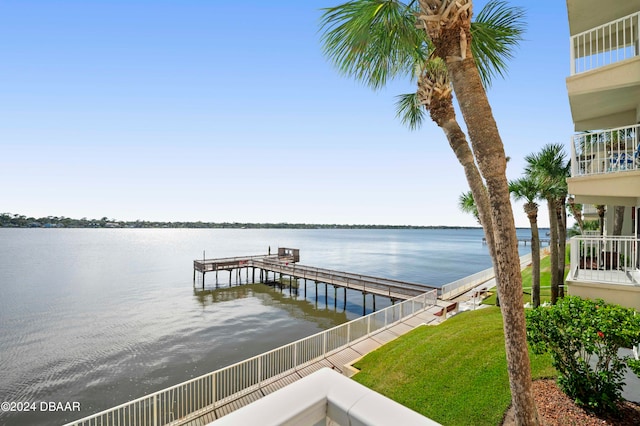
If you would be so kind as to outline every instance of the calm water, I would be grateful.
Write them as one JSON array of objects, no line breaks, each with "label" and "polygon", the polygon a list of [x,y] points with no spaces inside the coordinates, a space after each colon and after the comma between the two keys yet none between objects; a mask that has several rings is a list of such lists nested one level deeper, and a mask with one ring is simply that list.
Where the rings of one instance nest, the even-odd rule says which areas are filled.
[{"label": "calm water", "polygon": [[[370,295],[364,307],[361,294],[349,293],[345,304],[340,290],[335,301],[333,289],[310,285],[306,295],[257,284],[215,289],[214,274],[208,274],[205,291],[193,286],[192,261],[205,253],[207,258],[266,253],[268,247],[299,247],[302,264],[398,279],[439,286],[491,266],[486,246],[481,244],[482,232],[478,230],[246,230],[30,229],[0,229],[0,402],[70,402],[80,402],[80,413],[0,413],[0,424],[22,425],[59,424],[79,418],[189,379],[350,320],[373,309]],[[390,305],[388,300],[376,297],[376,309]],[[228,286],[229,273],[220,272],[220,283]],[[527,238],[529,230],[518,230],[521,238]],[[529,250],[521,245],[521,255]]]}]

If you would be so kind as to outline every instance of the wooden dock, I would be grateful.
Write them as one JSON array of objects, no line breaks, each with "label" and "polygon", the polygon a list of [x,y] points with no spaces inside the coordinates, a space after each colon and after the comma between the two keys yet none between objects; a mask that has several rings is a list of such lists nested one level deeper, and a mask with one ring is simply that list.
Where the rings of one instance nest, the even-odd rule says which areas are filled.
[{"label": "wooden dock", "polygon": [[[246,282],[249,282],[249,270],[251,270],[251,282],[270,282],[277,281],[282,282],[286,276],[291,280],[305,280],[305,290],[307,280],[313,281],[316,285],[320,283],[329,284],[336,288],[352,289],[364,293],[387,297],[393,300],[405,300],[437,288],[433,286],[365,275],[308,266],[299,264],[299,249],[279,248],[278,254],[210,259],[194,260],[194,286],[196,279],[196,272],[200,272],[202,276],[202,287],[204,288],[206,272],[216,272],[216,283],[218,282],[217,275],[219,271],[228,271],[230,285],[235,271],[236,281],[240,283],[241,271],[245,270]],[[258,276],[258,281],[256,281],[256,271]]]}]

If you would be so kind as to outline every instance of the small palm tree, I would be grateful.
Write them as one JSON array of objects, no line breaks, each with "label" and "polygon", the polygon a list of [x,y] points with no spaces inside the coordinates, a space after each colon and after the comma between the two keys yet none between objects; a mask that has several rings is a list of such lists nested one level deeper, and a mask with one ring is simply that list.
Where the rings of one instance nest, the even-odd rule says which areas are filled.
[{"label": "small palm tree", "polygon": [[550,257],[552,267],[551,282],[551,301],[554,305],[559,297],[563,297],[563,291],[560,285],[564,279],[566,240],[566,200],[568,193],[566,179],[569,173],[570,165],[566,158],[563,146],[559,144],[547,144],[537,153],[531,154],[525,157],[527,164],[525,171],[526,175],[538,181],[542,197],[546,200],[549,212],[550,230]]},{"label": "small palm tree", "polygon": [[509,187],[512,195],[516,201],[524,201],[523,208],[529,220],[531,229],[532,278],[532,303],[534,307],[540,306],[540,241],[537,221],[538,209],[538,205],[536,202],[540,197],[540,187],[538,181],[529,177],[523,177],[510,182]]}]

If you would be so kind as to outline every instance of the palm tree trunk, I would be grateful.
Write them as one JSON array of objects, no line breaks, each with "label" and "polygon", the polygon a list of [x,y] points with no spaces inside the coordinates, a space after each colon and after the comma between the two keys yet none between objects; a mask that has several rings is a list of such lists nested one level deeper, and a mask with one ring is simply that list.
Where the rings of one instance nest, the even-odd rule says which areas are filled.
[{"label": "palm tree trunk", "polygon": [[[613,236],[618,236],[622,235],[622,231],[624,220],[625,206],[615,206],[614,213]],[[613,243],[612,251],[615,253],[619,253],[618,251],[619,247],[617,242]]]},{"label": "palm tree trunk", "polygon": [[[501,303],[507,360],[512,400],[516,415],[516,425],[539,425],[538,416],[533,396],[529,356],[527,347],[524,311],[522,300],[522,282],[515,226],[506,174],[506,158],[503,145],[473,58],[469,50],[461,61],[461,52],[459,43],[443,43],[439,47],[435,40],[436,49],[447,61],[448,72],[466,124],[479,169],[486,183],[494,229],[495,247],[496,256],[494,262]],[[459,30],[441,37],[445,40],[460,40]],[[466,37],[470,41],[470,35],[467,31]]]},{"label": "palm tree trunk", "polygon": [[605,205],[596,205],[597,212],[599,217],[599,224],[600,236],[604,236],[604,217],[606,212]]},{"label": "palm tree trunk", "polygon": [[[430,107],[430,115],[433,121],[444,131],[450,146],[459,162],[462,166],[476,205],[480,222],[484,232],[491,259],[495,259],[495,241],[488,195],[480,173],[477,167],[471,150],[467,141],[466,136],[460,127],[456,119],[451,94],[444,99],[434,99]],[[496,299],[496,305],[500,306],[499,290]],[[497,275],[495,268],[495,261],[494,264],[494,273]]]},{"label": "palm tree trunk", "polygon": [[537,208],[535,211],[528,214],[531,230],[531,243],[532,265],[532,303],[534,308],[540,306],[540,243],[539,232],[537,222]]},{"label": "palm tree trunk", "polygon": [[446,61],[449,76],[467,127],[477,165],[486,185],[494,231],[495,249],[494,267],[501,301],[507,363],[512,400],[517,425],[538,425],[539,421],[533,393],[522,296],[522,282],[515,226],[506,174],[506,158],[503,145],[469,45],[470,40],[471,2],[467,0],[420,0],[420,19],[435,48],[434,55]]},{"label": "palm tree trunk", "polygon": [[566,262],[566,241],[567,237],[566,224],[566,198],[561,198],[563,199],[557,200],[556,209],[558,221],[558,261],[557,265],[558,271],[558,281],[559,283],[558,294],[560,298],[564,298],[564,281]]},{"label": "palm tree trunk", "polygon": [[551,274],[551,303],[556,305],[559,294],[558,263],[558,219],[555,206],[555,200],[552,198],[547,198],[547,204],[549,213],[550,231],[549,239]]},{"label": "palm tree trunk", "polygon": [[575,203],[575,199],[574,198],[570,198],[569,200],[569,204],[571,209],[572,214],[578,224],[580,231],[581,234],[584,234],[584,223],[583,221],[581,209],[578,208]]},{"label": "palm tree trunk", "polygon": [[622,231],[624,220],[625,206],[615,206],[614,210],[614,214],[613,235],[618,236],[622,235]]}]

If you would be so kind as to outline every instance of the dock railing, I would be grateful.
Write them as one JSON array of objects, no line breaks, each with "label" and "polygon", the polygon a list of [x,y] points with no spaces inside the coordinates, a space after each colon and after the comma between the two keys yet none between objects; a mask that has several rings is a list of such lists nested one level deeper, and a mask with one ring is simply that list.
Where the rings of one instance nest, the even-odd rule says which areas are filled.
[{"label": "dock railing", "polygon": [[318,282],[326,282],[332,284],[336,283],[347,288],[351,288],[351,285],[361,285],[363,291],[375,289],[383,291],[387,296],[392,297],[394,292],[412,291],[411,296],[421,294],[437,287],[427,285],[396,280],[321,268],[297,264],[287,264],[277,261],[255,259],[250,261],[249,266],[273,270],[288,275],[303,279],[309,279]]},{"label": "dock railing", "polygon": [[433,290],[368,315],[305,338],[218,370],[78,420],[69,423],[65,426],[128,426],[139,425],[162,426],[174,423],[187,421],[249,393],[256,391],[266,384],[292,373],[302,367],[306,366],[420,311],[437,304],[437,290]]},{"label": "dock railing", "polygon": [[[494,268],[492,267],[447,284],[443,285],[441,289],[440,298],[444,300],[449,300],[460,295],[465,292],[472,289],[477,286],[490,280],[495,278]],[[531,262],[531,252],[520,257],[521,270]]]}]

